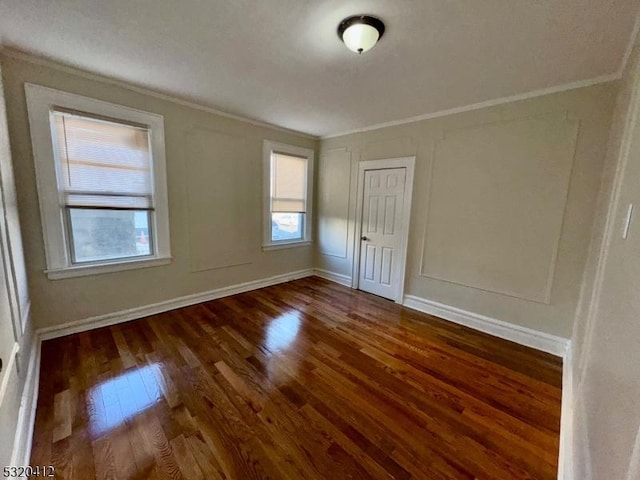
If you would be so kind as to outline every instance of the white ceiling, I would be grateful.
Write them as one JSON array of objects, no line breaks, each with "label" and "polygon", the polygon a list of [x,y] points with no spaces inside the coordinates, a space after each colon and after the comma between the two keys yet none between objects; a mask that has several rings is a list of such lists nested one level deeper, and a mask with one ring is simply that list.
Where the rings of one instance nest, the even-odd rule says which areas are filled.
[{"label": "white ceiling", "polygon": [[[237,114],[316,135],[326,135],[617,73],[621,66],[632,35],[638,4],[636,0],[199,0],[0,0],[0,39],[4,45]],[[346,16],[362,13],[374,14],[385,21],[388,30],[376,48],[360,56],[349,51],[336,36],[337,24]]]}]

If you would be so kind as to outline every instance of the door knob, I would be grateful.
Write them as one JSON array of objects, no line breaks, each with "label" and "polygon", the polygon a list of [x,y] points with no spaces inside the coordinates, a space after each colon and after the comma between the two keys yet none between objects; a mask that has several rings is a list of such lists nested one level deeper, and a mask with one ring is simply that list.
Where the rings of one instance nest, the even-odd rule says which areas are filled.
[{"label": "door knob", "polygon": [[364,236],[362,236],[361,239],[363,241],[367,241],[369,240],[368,237]]}]

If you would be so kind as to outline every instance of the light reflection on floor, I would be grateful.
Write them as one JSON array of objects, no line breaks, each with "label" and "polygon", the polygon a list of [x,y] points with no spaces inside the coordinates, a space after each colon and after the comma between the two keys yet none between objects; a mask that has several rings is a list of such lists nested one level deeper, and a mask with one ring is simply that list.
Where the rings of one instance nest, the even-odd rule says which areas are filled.
[{"label": "light reflection on floor", "polygon": [[266,348],[272,353],[276,353],[287,348],[296,340],[301,324],[300,315],[300,311],[291,311],[271,321],[267,327],[266,338]]},{"label": "light reflection on floor", "polygon": [[94,437],[101,436],[122,425],[127,421],[138,415],[159,402],[162,398],[163,378],[160,363],[154,363],[137,368],[132,369],[118,376],[109,379],[92,388],[88,394],[87,399],[91,430]]}]

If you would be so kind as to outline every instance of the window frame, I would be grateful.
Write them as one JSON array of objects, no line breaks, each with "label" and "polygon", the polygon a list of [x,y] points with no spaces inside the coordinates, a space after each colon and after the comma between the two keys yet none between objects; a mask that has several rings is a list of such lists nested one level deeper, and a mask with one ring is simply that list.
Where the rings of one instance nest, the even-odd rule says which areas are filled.
[{"label": "window frame", "polygon": [[[313,209],[313,185],[314,163],[314,151],[311,149],[282,143],[269,140],[264,140],[263,145],[263,251],[265,251],[309,245],[312,243]],[[307,180],[305,196],[307,211],[304,215],[303,226],[304,231],[301,239],[272,241],[271,198],[271,161],[273,152],[305,158],[307,159]]]},{"label": "window frame", "polygon": [[[29,83],[25,83],[25,89],[31,136],[47,268],[45,272],[49,279],[56,279],[98,274],[167,264],[171,262],[164,134],[164,116]],[[154,242],[152,255],[73,264],[71,254],[71,239],[66,220],[67,212],[64,204],[55,145],[55,126],[52,120],[55,108],[66,109],[128,123],[142,124],[149,128],[153,198],[154,209],[150,216]]]}]

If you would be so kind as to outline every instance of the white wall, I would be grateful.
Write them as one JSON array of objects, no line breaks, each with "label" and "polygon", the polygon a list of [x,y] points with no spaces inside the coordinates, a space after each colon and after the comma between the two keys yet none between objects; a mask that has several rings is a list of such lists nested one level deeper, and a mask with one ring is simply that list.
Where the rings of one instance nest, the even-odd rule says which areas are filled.
[{"label": "white wall", "polygon": [[416,164],[406,278],[405,293],[565,338],[570,337],[596,202],[617,85],[610,83],[535,98],[450,116],[321,140],[318,174],[318,247],[316,267],[343,275],[351,275],[354,246],[357,165],[358,161],[416,155]]},{"label": "white wall", "polygon": [[[18,302],[3,303],[0,284],[0,307],[27,311],[26,277],[33,296],[32,312],[37,327],[50,326],[314,266],[343,275],[351,275],[354,248],[357,165],[359,161],[413,155],[417,157],[405,293],[568,338],[572,329],[602,175],[610,183],[618,156],[610,152],[604,165],[609,128],[618,85],[610,83],[416,123],[322,140],[318,165],[316,255],[310,247],[261,252],[261,150],[263,138],[318,149],[316,140],[234,120],[164,100],[73,71],[6,56],[2,59],[17,189],[27,263],[24,270],[17,261],[8,271]],[[165,123],[173,264],[140,270],[53,281],[46,279],[43,242],[24,93],[26,81],[165,115]],[[605,277],[607,288],[591,330],[577,321],[576,345],[586,345],[582,363],[586,365],[580,392],[588,408],[576,418],[598,437],[584,443],[586,452],[598,450],[597,458],[581,462],[601,472],[621,472],[631,450],[637,431],[638,389],[627,361],[634,355],[624,350],[637,344],[636,317],[635,270],[626,250],[639,248],[630,240],[614,257]],[[9,152],[0,114],[0,136],[3,200],[6,204],[7,245],[14,247],[8,258],[21,255],[10,177],[4,174]],[[0,413],[0,432],[14,429],[24,372],[12,371]],[[21,345],[23,371],[26,366],[30,328],[28,324]],[[624,118],[626,86],[619,97],[617,118]],[[625,191],[625,202],[639,193],[631,183]],[[622,322],[608,328],[609,312],[615,312]],[[595,271],[598,262],[590,258],[587,272]],[[619,417],[607,410],[612,403],[619,407]],[[10,342],[0,345],[0,355],[9,348]],[[0,449],[0,460],[8,458],[7,450]],[[241,223],[226,214],[235,210]]]},{"label": "white wall", "polygon": [[[572,441],[573,455],[567,467],[573,470],[573,478],[582,480],[605,479],[638,480],[640,473],[640,377],[637,372],[640,360],[640,167],[640,46],[637,42],[622,80],[612,125],[596,223],[593,231],[588,263],[585,272],[581,299],[573,332],[572,342],[574,350],[573,363],[570,367],[573,381],[573,403],[570,407],[573,428],[567,437]],[[622,234],[629,203],[636,205],[628,238],[624,241]]]},{"label": "white wall", "polygon": [[[43,65],[24,58],[3,57],[11,144],[13,151],[29,284],[32,295],[32,313],[36,327],[48,327],[175,298],[312,267],[312,247],[308,246],[262,253],[262,144],[263,138],[314,149],[318,142],[313,138],[236,120],[144,93],[93,75],[54,65]],[[91,276],[50,281],[45,274],[44,247],[24,90],[25,81],[32,83],[163,115],[165,122],[165,131],[172,261],[170,265]]]}]

